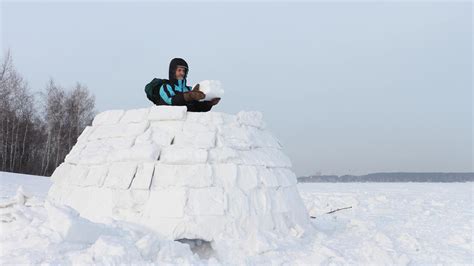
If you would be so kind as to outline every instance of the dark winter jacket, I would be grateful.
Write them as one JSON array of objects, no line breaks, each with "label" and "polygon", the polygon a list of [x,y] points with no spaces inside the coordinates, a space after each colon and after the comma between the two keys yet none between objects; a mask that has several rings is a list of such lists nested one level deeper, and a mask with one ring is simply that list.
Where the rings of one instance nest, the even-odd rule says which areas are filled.
[{"label": "dark winter jacket", "polygon": [[[186,84],[186,80],[188,72],[188,65],[185,60],[179,58],[175,58],[170,62],[169,71],[169,79],[164,81],[164,84],[158,88],[159,80],[155,78],[150,82],[147,86],[155,87],[158,91],[158,93],[153,93],[154,97],[155,97],[152,101],[157,105],[173,105],[182,106],[186,105],[188,111],[193,112],[206,112],[210,110],[213,106],[210,101],[196,101],[186,102],[182,93],[187,92],[192,90],[192,88]],[[176,80],[175,75],[176,70],[178,66],[183,66],[186,68],[185,75],[183,80]]]}]

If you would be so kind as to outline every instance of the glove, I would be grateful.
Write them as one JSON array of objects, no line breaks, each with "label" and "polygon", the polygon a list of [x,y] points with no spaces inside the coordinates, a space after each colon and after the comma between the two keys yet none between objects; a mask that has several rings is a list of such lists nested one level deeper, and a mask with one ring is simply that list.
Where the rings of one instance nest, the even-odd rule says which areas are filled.
[{"label": "glove", "polygon": [[222,98],[214,98],[209,101],[213,104],[211,105],[217,105],[221,99]]},{"label": "glove", "polygon": [[205,98],[205,94],[203,92],[199,91],[199,84],[197,84],[193,89],[192,91],[183,93],[184,99],[187,102],[191,101],[195,101],[200,100]]}]

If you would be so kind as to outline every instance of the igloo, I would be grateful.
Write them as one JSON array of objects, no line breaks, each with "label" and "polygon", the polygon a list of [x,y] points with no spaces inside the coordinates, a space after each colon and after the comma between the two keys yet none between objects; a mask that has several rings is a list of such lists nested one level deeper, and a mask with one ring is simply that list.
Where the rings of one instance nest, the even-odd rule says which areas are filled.
[{"label": "igloo", "polygon": [[[83,217],[100,222],[111,218],[144,226],[169,239],[197,239],[217,243],[228,243],[224,246],[242,245],[252,249],[268,249],[273,245],[269,239],[298,238],[312,230],[308,214],[296,187],[296,175],[292,172],[290,159],[282,152],[282,147],[278,140],[267,131],[260,112],[240,112],[236,115],[215,112],[197,113],[187,112],[184,106],[154,106],[149,108],[130,110],[111,110],[100,113],[79,137],[77,143],[51,177],[53,184],[47,196],[51,201],[67,205],[77,210]],[[249,246],[249,241],[253,243],[253,247]]]}]

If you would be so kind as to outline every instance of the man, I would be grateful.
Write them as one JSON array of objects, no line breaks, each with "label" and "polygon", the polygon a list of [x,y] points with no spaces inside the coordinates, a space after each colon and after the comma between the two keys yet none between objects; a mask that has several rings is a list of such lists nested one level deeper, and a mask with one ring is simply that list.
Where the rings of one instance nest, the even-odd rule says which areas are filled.
[{"label": "man", "polygon": [[186,80],[189,68],[185,60],[179,58],[175,58],[171,60],[169,67],[169,80],[162,80],[154,78],[151,82],[146,85],[145,90],[149,99],[157,105],[168,105],[187,106],[187,110],[191,112],[207,112],[215,105],[219,103],[220,98],[215,98],[209,101],[199,101],[205,98],[205,94],[199,90],[199,83],[192,89],[186,84]]}]

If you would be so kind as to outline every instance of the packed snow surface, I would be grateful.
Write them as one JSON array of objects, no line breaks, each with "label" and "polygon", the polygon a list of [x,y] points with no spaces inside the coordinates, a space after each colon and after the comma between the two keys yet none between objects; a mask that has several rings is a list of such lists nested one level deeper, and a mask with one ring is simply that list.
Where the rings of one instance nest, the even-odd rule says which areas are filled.
[{"label": "packed snow surface", "polygon": [[[473,183],[303,183],[297,185],[309,214],[316,217],[310,223],[316,230],[304,241],[295,241],[268,252],[261,252],[250,256],[228,257],[225,250],[216,251],[213,246],[203,242],[179,242],[164,238],[153,231],[131,223],[110,219],[101,223],[96,223],[81,217],[74,209],[47,201],[47,192],[52,183],[49,178],[14,174],[0,172],[0,264],[109,264],[132,263],[138,264],[153,263],[159,264],[168,263],[184,265],[189,264],[275,264],[307,265],[330,264],[340,265],[347,264],[371,265],[394,264],[406,265],[411,264],[473,264]],[[353,207],[327,215],[329,211],[349,206]]]}]

